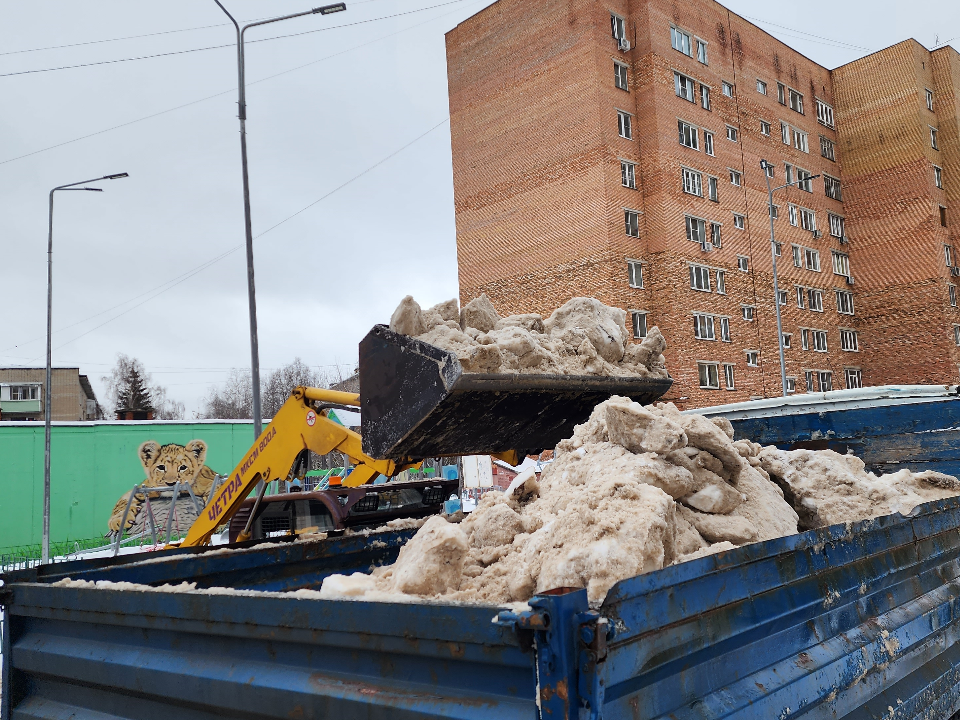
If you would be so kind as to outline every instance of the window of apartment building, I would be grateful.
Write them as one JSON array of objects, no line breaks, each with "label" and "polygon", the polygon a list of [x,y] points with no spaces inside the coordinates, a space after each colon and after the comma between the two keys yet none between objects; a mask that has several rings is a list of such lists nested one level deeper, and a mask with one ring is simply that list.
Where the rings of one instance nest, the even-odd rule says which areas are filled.
[{"label": "window of apartment building", "polygon": [[816,103],[817,119],[819,123],[827,127],[832,128],[834,127],[834,111],[832,107],[819,99],[816,99]]},{"label": "window of apartment building", "polygon": [[804,371],[806,390],[808,392],[814,392],[814,384],[815,380],[814,375],[814,371]]},{"label": "window of apartment building", "polygon": [[678,72],[674,72],[675,80],[675,91],[676,95],[690,102],[695,102],[695,85],[693,79]]},{"label": "window of apartment building", "polygon": [[39,400],[40,385],[11,385],[9,389],[11,401],[18,401]]},{"label": "window of apartment building", "polygon": [[784,349],[790,349],[792,346],[792,334],[788,333],[782,333],[782,344]]},{"label": "window of apartment building", "polygon": [[644,338],[647,336],[647,313],[640,311],[632,311],[631,313],[633,336],[635,339]]},{"label": "window of apartment building", "polygon": [[839,238],[844,238],[844,218],[833,214],[828,214],[829,227],[830,235]]},{"label": "window of apartment building", "polygon": [[844,370],[845,384],[847,389],[857,389],[862,387],[862,376],[860,368],[845,368]]},{"label": "window of apartment building", "polygon": [[792,184],[795,180],[795,173],[794,166],[788,163],[784,163],[785,173],[785,182],[788,184]]},{"label": "window of apartment building", "polygon": [[841,186],[840,180],[825,174],[823,176],[825,189],[825,193],[827,197],[838,201],[842,201]]},{"label": "window of apartment building", "polygon": [[636,189],[636,181],[635,164],[629,161],[621,160],[620,162],[621,166],[622,186],[633,189]]},{"label": "window of apartment building", "polygon": [[930,137],[931,147],[935,150],[939,150],[938,143],[938,133],[937,129],[931,126],[930,129]]},{"label": "window of apartment building", "polygon": [[686,232],[688,240],[700,244],[702,248],[706,249],[706,222],[702,219],[690,216],[685,216]]},{"label": "window of apartment building", "polygon": [[681,120],[678,120],[678,129],[679,143],[683,146],[699,151],[699,133],[698,128]]},{"label": "window of apartment building", "polygon": [[756,84],[757,90],[760,94],[767,95],[767,83],[757,78]]},{"label": "window of apartment building", "polygon": [[954,255],[952,246],[948,245],[943,245],[946,265],[948,267],[954,267]]},{"label": "window of apartment building", "polygon": [[711,292],[710,272],[708,267],[699,265],[690,265],[690,280],[691,288],[696,290],[708,292]]},{"label": "window of apartment building", "polygon": [[639,213],[636,211],[626,209],[624,210],[625,230],[625,235],[633,237],[639,237]]},{"label": "window of apartment building", "polygon": [[831,251],[832,257],[832,264],[834,274],[846,277],[850,277],[849,255],[834,250]]},{"label": "window of apartment building", "polygon": [[722,248],[721,231],[721,225],[717,223],[711,223],[711,227],[710,236],[711,244],[716,248]]},{"label": "window of apartment building", "polygon": [[827,332],[822,330],[811,330],[812,349],[817,352],[828,352],[827,343]]},{"label": "window of apartment building", "polygon": [[749,269],[749,258],[745,256],[737,256],[737,260],[738,270],[746,273]]},{"label": "window of apartment building", "polygon": [[785,389],[786,393],[790,394],[796,392],[796,377],[787,376],[786,379],[786,385]]},{"label": "window of apartment building", "polygon": [[682,168],[682,185],[684,194],[685,193],[703,197],[702,177],[702,173],[689,168]]},{"label": "window of apartment building", "polygon": [[708,65],[707,48],[707,43],[700,38],[696,38],[697,60],[704,65]]},{"label": "window of apartment building", "polygon": [[764,121],[760,120],[760,130],[761,134],[769,137],[771,134],[771,126],[769,122]]},{"label": "window of apartment building", "polygon": [[725,271],[717,269],[716,272],[716,292],[719,294],[726,294],[725,287]]},{"label": "window of apartment building", "polygon": [[808,309],[815,312],[823,312],[822,295],[822,291],[814,288],[808,288],[807,293]]},{"label": "window of apartment building", "polygon": [[749,367],[759,367],[759,351],[753,351],[749,350],[745,351],[746,359],[746,365]]},{"label": "window of apartment building", "polygon": [[786,105],[786,89],[783,84],[778,82],[777,84],[778,96],[778,102],[783,105]]},{"label": "window of apartment building", "polygon": [[934,108],[933,105],[934,98],[933,91],[929,89],[925,89],[926,99],[926,105],[928,110],[933,111]]},{"label": "window of apartment building", "polygon": [[805,192],[812,193],[813,187],[811,177],[812,177],[812,173],[806,170],[797,167],[797,187]]},{"label": "window of apartment building", "polygon": [[726,125],[726,133],[727,139],[734,142],[738,142],[738,132],[737,128],[729,125]]},{"label": "window of apartment building", "polygon": [[833,141],[821,135],[820,140],[821,156],[835,162],[835,145]]},{"label": "window of apartment building", "polygon": [[704,151],[707,155],[714,156],[714,136],[711,132],[704,130],[703,134],[704,144]]},{"label": "window of apartment building", "polygon": [[792,250],[793,262],[795,267],[803,267],[803,250],[802,246],[792,245]]},{"label": "window of apartment building", "polygon": [[745,228],[745,217],[742,215],[734,213],[733,216],[733,221],[734,227],[741,230]]},{"label": "window of apartment building", "polygon": [[782,244],[778,241],[773,243],[774,254],[776,257],[780,257],[782,252]]},{"label": "window of apartment building", "polygon": [[780,306],[786,306],[788,302],[788,295],[787,291],[778,289],[778,301]]},{"label": "window of apartment building", "polygon": [[780,123],[781,131],[781,137],[783,144],[787,145],[791,145],[791,139],[790,126],[787,124],[782,122]]},{"label": "window of apartment building", "polygon": [[[768,206],[768,211],[771,217],[775,220],[779,218],[779,206],[775,205],[771,205],[773,206]],[[779,255],[779,243],[777,243],[778,247],[778,257]]]},{"label": "window of apartment building", "polygon": [[732,364],[724,364],[723,367],[724,370],[725,386],[727,390],[735,390],[734,365]]},{"label": "window of apartment building", "polygon": [[947,227],[947,209],[943,206],[939,206],[939,218],[941,226]]},{"label": "window of apartment building", "polygon": [[796,300],[798,308],[804,309],[806,305],[806,293],[805,288],[800,286],[795,286],[796,296]]},{"label": "window of apartment building", "polygon": [[841,349],[842,351],[853,352],[859,352],[858,334],[857,331],[850,329],[840,329]]},{"label": "window of apartment building", "polygon": [[720,332],[720,340],[724,342],[731,342],[729,318],[725,317],[718,317]]},{"label": "window of apartment building", "polygon": [[809,153],[808,138],[808,134],[795,128],[792,128],[792,135],[794,147],[804,153]]},{"label": "window of apartment building", "polygon": [[711,111],[710,89],[709,87],[701,83],[700,88],[700,98],[702,107],[706,110]]},{"label": "window of apartment building", "polygon": [[629,260],[627,261],[628,269],[628,274],[629,286],[632,288],[643,288],[643,264],[641,261]]},{"label": "window of apartment building", "polygon": [[767,163],[764,167],[764,172],[766,176],[772,179],[775,175],[774,167],[772,163]]},{"label": "window of apartment building", "polygon": [[803,95],[792,89],[789,89],[789,105],[792,110],[801,114],[804,114],[803,103]]},{"label": "window of apartment building", "polygon": [[618,110],[617,112],[618,128],[618,133],[620,137],[630,140],[632,139],[632,115],[626,112]]},{"label": "window of apartment building", "polygon": [[817,272],[820,272],[820,258],[818,250],[808,248],[804,248],[804,265],[805,269]]},{"label": "window of apartment building", "polygon": [[755,310],[754,306],[745,305],[741,306],[742,312],[742,316],[745,321],[753,321],[754,319]]},{"label": "window of apartment building", "polygon": [[854,300],[853,295],[850,291],[835,290],[836,295],[837,309],[839,313],[849,315],[854,315]]},{"label": "window of apartment building", "polygon": [[948,288],[950,305],[957,308],[957,289],[955,285],[949,283]]},{"label": "window of apartment building", "polygon": [[954,325],[953,328],[954,339],[956,345],[960,346],[960,325]]},{"label": "window of apartment building", "polygon": [[828,371],[819,371],[817,372],[820,388],[820,392],[828,392],[832,390],[832,372]]},{"label": "window of apartment building", "polygon": [[715,319],[713,315],[703,314],[693,314],[694,332],[695,339],[716,341],[715,330]]},{"label": "window of apartment building", "polygon": [[628,76],[628,66],[625,64],[614,60],[615,80],[615,86],[620,89],[625,91],[629,91]]},{"label": "window of apartment building", "polygon": [[816,224],[815,211],[790,204],[788,207],[791,225],[803,227],[802,228],[812,232],[816,230]]},{"label": "window of apartment building", "polygon": [[742,177],[741,173],[737,171],[732,169],[728,169],[729,171],[730,183],[738,187],[742,185]]},{"label": "window of apartment building", "polygon": [[625,18],[611,12],[611,17],[612,37],[618,40],[626,38]]},{"label": "window of apartment building", "polygon": [[722,91],[723,95],[727,96],[732,98],[734,93],[734,85],[726,81],[722,81]]},{"label": "window of apartment building", "polygon": [[692,49],[691,36],[687,33],[674,26],[671,26],[671,44],[674,49],[688,56],[692,56]]},{"label": "window of apartment building", "polygon": [[698,364],[699,384],[700,388],[707,389],[719,389],[719,378],[718,363],[700,362]]},{"label": "window of apartment building", "polygon": [[[711,201],[715,202],[719,202],[718,195],[718,178],[709,175],[707,184],[708,188],[708,197]],[[714,243],[715,245],[718,243]]]}]

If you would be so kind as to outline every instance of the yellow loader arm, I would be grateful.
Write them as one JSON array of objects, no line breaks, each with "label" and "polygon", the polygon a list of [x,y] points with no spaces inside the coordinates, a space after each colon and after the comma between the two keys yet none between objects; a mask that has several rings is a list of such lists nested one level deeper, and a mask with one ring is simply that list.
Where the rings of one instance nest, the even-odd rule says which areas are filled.
[{"label": "yellow loader arm", "polygon": [[[265,482],[286,477],[299,453],[305,449],[321,455],[336,451],[343,453],[356,465],[353,470],[343,481],[343,486],[354,487],[373,481],[378,475],[392,476],[416,463],[399,464],[391,460],[377,460],[362,453],[360,435],[328,418],[324,405],[360,406],[358,394],[314,388],[297,387],[225,482],[210,499],[179,547],[206,545],[215,529],[230,519],[260,480]],[[319,404],[315,409],[314,400]]]}]

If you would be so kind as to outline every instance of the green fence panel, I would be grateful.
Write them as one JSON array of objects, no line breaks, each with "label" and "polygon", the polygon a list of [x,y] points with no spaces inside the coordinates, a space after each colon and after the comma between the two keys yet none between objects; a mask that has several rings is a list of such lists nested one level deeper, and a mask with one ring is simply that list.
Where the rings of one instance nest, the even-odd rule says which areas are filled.
[{"label": "green fence panel", "polygon": [[[248,422],[167,422],[119,422],[53,423],[51,442],[51,542],[92,538],[106,534],[109,517],[117,500],[146,477],[137,453],[140,443],[150,440],[163,444],[171,443],[184,444],[194,439],[204,440],[208,447],[205,463],[218,473],[227,474],[234,468],[253,442],[252,424]],[[41,542],[42,530],[44,428],[42,423],[0,423],[0,548]]]}]

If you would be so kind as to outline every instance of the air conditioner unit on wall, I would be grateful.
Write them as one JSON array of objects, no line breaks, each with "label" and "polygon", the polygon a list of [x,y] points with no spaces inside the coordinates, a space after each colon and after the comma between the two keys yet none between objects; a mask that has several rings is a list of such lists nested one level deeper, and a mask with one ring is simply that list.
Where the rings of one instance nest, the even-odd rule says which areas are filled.
[{"label": "air conditioner unit on wall", "polygon": [[706,241],[700,245],[703,252],[710,252],[713,248],[712,242]]},{"label": "air conditioner unit on wall", "polygon": [[629,41],[625,38],[617,38],[618,45],[618,49],[625,52],[631,50],[631,45]]},{"label": "air conditioner unit on wall", "polygon": [[840,244],[847,244],[849,243],[849,239],[846,235],[842,235],[839,239]]},{"label": "air conditioner unit on wall", "polygon": [[820,239],[822,236],[822,232],[819,230],[814,230],[813,232],[812,230],[813,238],[816,239]]},{"label": "air conditioner unit on wall", "polygon": [[960,267],[951,267],[950,270],[951,276],[960,276]]},{"label": "air conditioner unit on wall", "polygon": [[853,276],[847,276],[846,281],[848,285],[852,285],[854,284],[854,280]]}]

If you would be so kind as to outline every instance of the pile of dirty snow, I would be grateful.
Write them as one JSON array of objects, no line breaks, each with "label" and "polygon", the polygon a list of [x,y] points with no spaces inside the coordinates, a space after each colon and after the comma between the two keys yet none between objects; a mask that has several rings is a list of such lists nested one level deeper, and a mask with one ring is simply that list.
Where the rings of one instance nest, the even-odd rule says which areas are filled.
[{"label": "pile of dirty snow", "polygon": [[799,514],[799,530],[805,530],[896,513],[906,514],[920,504],[960,494],[960,483],[955,477],[933,471],[913,473],[906,469],[880,476],[866,472],[863,461],[852,455],[841,455],[833,451],[783,450],[751,444],[752,456],[758,458],[762,468],[783,490],[787,499],[793,504]]},{"label": "pile of dirty snow", "polygon": [[456,298],[424,310],[410,295],[404,298],[391,317],[390,329],[453,352],[467,373],[493,373],[500,372],[548,374],[668,377],[662,353],[666,343],[658,328],[654,326],[640,345],[628,342],[625,310],[607,306],[594,298],[573,298],[545,319],[536,314],[522,314],[501,318],[486,295],[482,294],[459,310]]},{"label": "pile of dirty snow", "polygon": [[917,504],[960,494],[958,479],[933,472],[913,474],[906,470],[880,477],[865,472],[862,460],[830,451],[782,451],[745,440],[733,441],[733,428],[727,419],[680,413],[671,402],[645,407],[619,396],[597,405],[590,418],[555,448],[555,460],[545,468],[539,481],[532,470],[520,474],[505,493],[488,493],[469,516],[459,524],[432,516],[402,549],[395,564],[374,569],[371,574],[335,575],[323,581],[320,597],[377,600],[413,595],[424,599],[497,604],[526,601],[536,593],[558,587],[586,587],[591,605],[599,605],[616,581],[745,544],[794,534],[803,529],[912,510]]},{"label": "pile of dirty snow", "polygon": [[797,532],[797,515],[784,498],[781,490],[740,454],[729,421],[681,414],[671,402],[646,408],[624,397],[615,397],[597,406],[588,421],[557,446],[554,461],[544,470],[539,483],[532,470],[519,475],[506,493],[488,493],[466,520],[458,525],[433,516],[402,549],[395,564],[375,569],[371,575],[334,576],[325,580],[320,593],[325,597],[364,597],[368,594],[399,593],[485,603],[522,602],[538,592],[557,587],[587,587],[590,603],[600,604],[610,587],[620,580],[712,552]]}]

